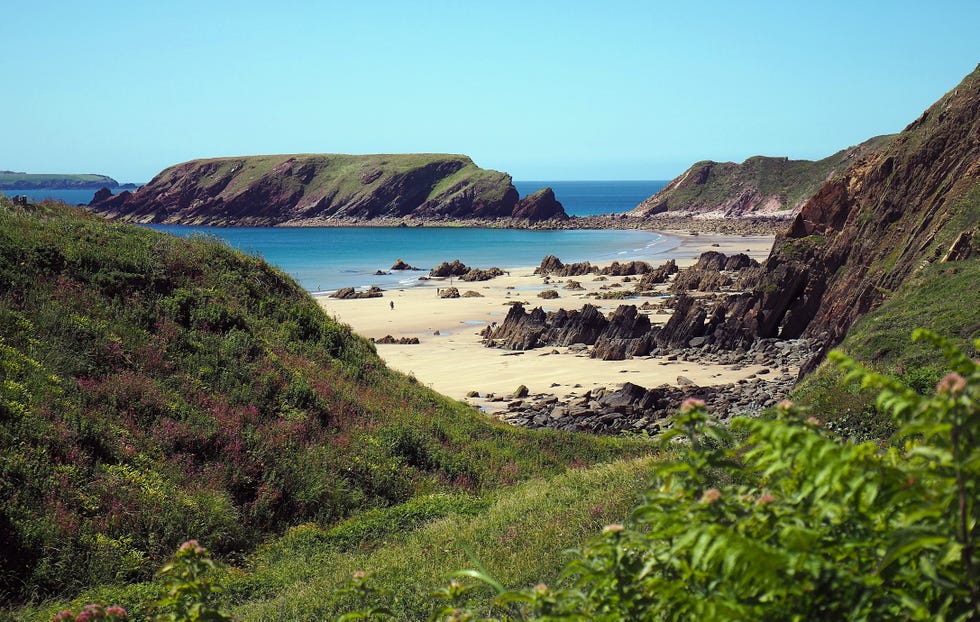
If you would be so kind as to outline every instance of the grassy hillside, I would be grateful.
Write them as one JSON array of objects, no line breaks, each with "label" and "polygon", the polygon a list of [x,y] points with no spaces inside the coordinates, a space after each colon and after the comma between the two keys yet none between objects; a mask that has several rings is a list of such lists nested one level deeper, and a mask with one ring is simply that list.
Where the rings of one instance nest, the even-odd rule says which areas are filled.
[{"label": "grassy hillside", "polygon": [[9,171],[0,171],[0,190],[58,189],[69,188],[89,188],[98,189],[104,187],[115,187],[119,185],[117,181],[107,176],[94,174],[32,174]]},{"label": "grassy hillside", "polygon": [[136,192],[98,198],[91,208],[110,217],[130,221],[192,224],[268,226],[303,222],[315,224],[328,220],[419,217],[486,218],[509,217],[519,198],[509,174],[477,167],[468,156],[448,154],[385,154],[363,155],[327,154],[295,154],[198,159],[168,167]]},{"label": "grassy hillside", "polygon": [[[648,485],[655,461],[649,457],[570,471],[557,476],[545,477],[477,496],[470,494],[443,494],[423,496],[390,508],[364,512],[328,529],[308,522],[259,547],[226,576],[220,606],[245,620],[330,619],[359,607],[358,599],[346,591],[354,572],[367,572],[376,598],[399,620],[426,620],[440,601],[431,594],[446,585],[451,574],[478,562],[508,587],[519,588],[545,581],[550,585],[562,585],[561,570],[569,559],[568,549],[581,546],[610,523],[624,521]],[[18,612],[23,619],[45,621],[67,606],[77,609],[92,601],[118,603],[138,617],[148,613],[147,604],[163,593],[158,583],[139,583],[122,586],[106,586],[91,590],[70,602],[53,602]],[[493,594],[489,589],[478,589],[467,595],[468,606],[486,611]]]},{"label": "grassy hillside", "polygon": [[194,537],[226,559],[236,559],[272,535],[306,522],[325,528],[362,511],[407,503],[419,496],[441,493],[479,495],[532,478],[648,451],[638,442],[519,430],[503,425],[387,369],[367,342],[324,315],[313,300],[285,275],[261,261],[206,239],[182,240],[128,225],[111,224],[62,204],[46,203],[21,209],[0,197],[0,499],[0,604],[70,594],[98,585],[146,579],[183,539]]},{"label": "grassy hillside", "polygon": [[[865,316],[852,326],[839,349],[877,371],[896,377],[923,394],[932,391],[945,372],[941,360],[934,349],[925,344],[913,344],[908,339],[915,328],[927,328],[951,339],[975,359],[979,353],[973,350],[972,341],[980,336],[980,306],[977,299],[977,285],[980,281],[980,258],[965,261],[934,264],[913,276],[879,308]],[[861,438],[882,438],[893,432],[891,420],[876,410],[872,393],[841,385],[841,373],[828,363],[824,363],[812,374],[803,379],[794,392],[793,399],[810,406],[817,415],[828,420],[831,426],[843,435]]]},{"label": "grassy hillside", "polygon": [[797,209],[829,178],[845,169],[859,157],[887,143],[893,136],[879,136],[816,161],[760,156],[751,157],[741,163],[705,161],[698,162],[652,197],[646,200],[631,213],[639,216],[661,212],[680,211],[704,212],[718,210],[729,211],[735,216],[760,209],[767,212],[788,214]]}]

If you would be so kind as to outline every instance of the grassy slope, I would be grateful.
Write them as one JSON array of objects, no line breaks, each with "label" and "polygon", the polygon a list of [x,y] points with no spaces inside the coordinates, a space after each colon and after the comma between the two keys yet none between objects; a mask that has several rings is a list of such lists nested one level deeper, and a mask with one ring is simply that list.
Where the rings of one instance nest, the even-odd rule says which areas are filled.
[{"label": "grassy slope", "polygon": [[[878,309],[866,315],[851,328],[839,349],[876,370],[896,376],[923,394],[933,389],[943,373],[937,354],[932,348],[910,343],[911,332],[917,328],[926,328],[953,339],[969,353],[972,348],[971,341],[980,335],[980,306],[977,299],[977,285],[980,281],[980,257],[963,261],[933,264],[913,276],[888,300]],[[840,374],[825,362],[812,374],[804,379],[794,391],[793,399],[811,407],[817,415],[844,434],[865,438],[882,438],[891,432],[890,421],[875,410],[872,394],[857,389],[842,387]]]},{"label": "grassy slope", "polygon": [[[316,167],[316,174],[305,186],[304,195],[311,201],[323,197],[344,198],[338,203],[347,203],[351,197],[368,195],[390,177],[405,174],[422,167],[443,164],[458,166],[459,170],[444,179],[434,187],[428,198],[432,199],[441,195],[457,184],[487,182],[493,186],[502,184],[501,193],[511,182],[506,174],[478,167],[467,156],[440,154],[387,154],[365,155],[330,154],[297,154],[205,159],[192,161],[196,167],[209,167],[211,171],[208,177],[214,185],[232,177],[218,196],[226,200],[241,193],[261,179],[275,175],[284,188],[297,189],[304,185],[299,176],[285,179],[275,173],[276,169],[290,166],[289,160],[296,160],[292,165],[295,171],[308,162]],[[187,163],[164,169],[151,184],[158,180],[173,180]],[[365,184],[364,177],[370,179],[376,171],[382,172],[375,181]],[[202,184],[205,188],[211,185],[205,179]]]},{"label": "grassy slope", "polygon": [[[437,601],[430,593],[447,585],[451,573],[474,566],[474,558],[508,587],[522,587],[544,581],[551,586],[560,582],[560,570],[569,559],[568,549],[581,546],[610,522],[622,522],[645,490],[653,459],[640,458],[545,477],[479,496],[457,494],[422,497],[399,506],[363,513],[328,529],[305,523],[261,547],[227,578],[223,605],[244,620],[325,620],[359,606],[343,591],[355,571],[362,570],[371,574],[371,585],[385,594],[382,598],[397,619],[413,620],[426,619]],[[71,602],[77,608],[94,601],[118,603],[137,615],[145,613],[145,604],[160,594],[157,584],[146,583],[93,589]],[[67,604],[54,602],[19,612],[24,619],[44,621]],[[471,607],[485,609],[493,594],[486,588],[470,594]]]},{"label": "grassy slope", "polygon": [[705,184],[686,183],[677,188],[667,189],[647,200],[654,204],[666,199],[668,210],[686,210],[693,206],[714,207],[730,201],[747,189],[752,189],[762,196],[779,196],[785,210],[796,208],[808,198],[836,171],[843,171],[855,152],[865,153],[885,144],[893,136],[880,136],[868,140],[858,146],[843,150],[821,160],[815,161],[759,156],[749,158],[742,163],[702,161],[695,164],[684,174],[710,165],[711,169]]},{"label": "grassy slope", "polygon": [[119,184],[108,176],[93,174],[32,174],[3,171],[0,174],[0,189],[60,188],[65,187],[98,188],[104,186],[114,187]]},{"label": "grassy slope", "polygon": [[327,526],[365,510],[404,503],[424,494],[464,492],[479,495],[532,478],[647,451],[642,444],[616,439],[519,430],[490,420],[463,404],[445,398],[384,367],[371,345],[328,318],[295,283],[265,263],[209,240],[181,240],[136,227],[112,224],[62,205],[44,204],[21,211],[0,198],[0,490],[1,604],[53,595],[70,595],[95,585],[145,579],[184,538],[195,537],[222,556],[244,554],[271,535],[307,521]]}]

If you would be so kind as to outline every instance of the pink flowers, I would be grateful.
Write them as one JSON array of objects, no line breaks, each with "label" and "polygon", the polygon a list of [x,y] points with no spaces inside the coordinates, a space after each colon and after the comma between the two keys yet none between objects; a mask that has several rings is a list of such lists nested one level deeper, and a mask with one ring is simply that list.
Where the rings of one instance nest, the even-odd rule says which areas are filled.
[{"label": "pink flowers", "polygon": [[936,389],[937,393],[948,393],[955,396],[963,391],[967,385],[966,381],[963,376],[955,372],[953,372],[946,375],[937,385]]},{"label": "pink flowers", "polygon": [[722,495],[720,491],[716,488],[710,488],[704,492],[701,498],[700,503],[710,505],[715,503],[721,499]]},{"label": "pink flowers", "polygon": [[699,399],[695,398],[686,398],[682,403],[679,410],[683,413],[689,413],[697,409],[703,408],[705,404],[704,400]]},{"label": "pink flowers", "polygon": [[78,622],[117,621],[128,620],[128,613],[122,606],[110,606],[106,608],[101,605],[93,603],[87,605],[76,615],[72,611],[68,610],[61,611],[52,618],[52,622]]}]

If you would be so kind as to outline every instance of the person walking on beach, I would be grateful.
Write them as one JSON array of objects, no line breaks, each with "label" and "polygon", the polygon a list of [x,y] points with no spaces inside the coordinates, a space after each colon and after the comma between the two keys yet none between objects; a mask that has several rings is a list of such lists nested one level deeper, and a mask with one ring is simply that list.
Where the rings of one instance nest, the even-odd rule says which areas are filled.
[{"label": "person walking on beach", "polygon": [[395,305],[393,301],[390,301],[390,306],[391,310],[394,310]]}]

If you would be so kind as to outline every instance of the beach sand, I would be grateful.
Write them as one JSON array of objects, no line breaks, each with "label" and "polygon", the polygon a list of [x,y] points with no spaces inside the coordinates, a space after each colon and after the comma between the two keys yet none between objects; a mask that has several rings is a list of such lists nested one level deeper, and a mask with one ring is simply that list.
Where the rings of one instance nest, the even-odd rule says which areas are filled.
[{"label": "beach sand", "polygon": [[[622,281],[623,277],[601,277],[591,274],[571,278],[582,283],[583,292],[562,289],[570,278],[552,278],[550,285],[533,273],[534,267],[510,270],[510,274],[481,282],[451,281],[461,294],[471,290],[483,297],[440,299],[436,291],[450,286],[450,279],[432,279],[411,287],[385,291],[382,298],[342,300],[321,296],[316,299],[327,313],[365,337],[419,337],[419,345],[377,345],[379,354],[391,368],[413,375],[419,382],[455,399],[465,399],[468,392],[477,391],[481,397],[466,400],[492,411],[502,404],[486,401],[487,394],[510,395],[520,385],[526,385],[531,393],[549,393],[561,398],[597,387],[616,387],[627,381],[650,388],[666,383],[675,384],[678,376],[685,376],[701,386],[730,383],[755,373],[763,366],[749,366],[737,371],[722,365],[700,365],[645,356],[616,362],[590,359],[587,352],[569,352],[567,348],[543,348],[522,352],[484,347],[478,334],[487,324],[503,321],[513,301],[524,301],[526,310],[541,305],[546,311],[580,309],[586,302],[597,306],[606,314],[621,304],[641,304],[651,298],[620,300],[598,300],[585,294]],[[743,252],[760,261],[767,257],[773,241],[773,236],[729,236],[667,232],[676,239],[674,249],[638,259],[657,265],[673,257],[681,267],[693,264],[703,251],[714,250],[729,254]],[[560,298],[547,300],[537,297],[538,292],[548,289],[558,290]],[[668,316],[651,315],[652,323],[665,322]]]}]

